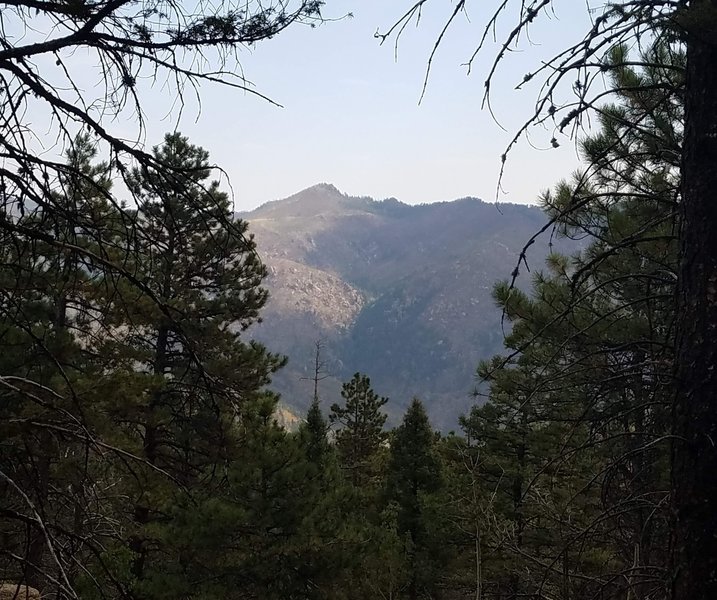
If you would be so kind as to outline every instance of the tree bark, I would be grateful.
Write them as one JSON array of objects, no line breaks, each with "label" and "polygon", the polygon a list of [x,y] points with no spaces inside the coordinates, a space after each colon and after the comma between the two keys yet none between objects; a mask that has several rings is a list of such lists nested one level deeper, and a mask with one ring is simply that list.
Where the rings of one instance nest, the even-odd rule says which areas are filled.
[{"label": "tree bark", "polygon": [[672,600],[705,600],[717,598],[717,235],[717,29],[717,0],[692,0],[689,10],[700,17],[688,32],[687,71],[685,98],[685,130],[682,162],[681,259],[678,287],[677,387],[673,408],[672,485],[673,498]]}]

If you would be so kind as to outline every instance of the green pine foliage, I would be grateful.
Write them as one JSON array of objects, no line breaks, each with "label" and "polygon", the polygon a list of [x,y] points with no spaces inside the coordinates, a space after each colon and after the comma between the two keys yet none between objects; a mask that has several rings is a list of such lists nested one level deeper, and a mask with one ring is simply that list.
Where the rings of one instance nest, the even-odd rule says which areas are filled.
[{"label": "green pine foliage", "polygon": [[387,437],[384,427],[387,417],[380,409],[388,402],[387,398],[378,396],[371,387],[370,378],[357,372],[350,381],[343,384],[341,394],[345,405],[333,404],[329,416],[331,424],[339,427],[336,432],[336,444],[342,468],[348,473],[350,479],[355,487],[360,487],[375,481],[377,476],[377,464],[382,446]]},{"label": "green pine foliage", "polygon": [[[672,93],[684,58],[667,48],[655,47],[643,56],[644,70],[629,66],[624,49],[616,47],[608,58],[615,85],[626,90],[601,113],[600,130],[581,143],[587,168],[545,195],[544,204],[561,234],[590,239],[584,249],[573,257],[551,256],[546,271],[535,275],[530,295],[505,282],[496,286],[495,297],[513,327],[505,342],[510,354],[482,363],[478,373],[491,384],[487,404],[474,409],[462,422],[465,438],[453,449],[454,472],[469,463],[472,476],[460,478],[470,487],[455,498],[469,498],[471,510],[456,510],[460,543],[467,548],[473,543],[478,566],[463,562],[463,584],[485,597],[544,596],[554,598],[617,597],[658,598],[663,594],[669,525],[667,444],[669,428],[676,249],[675,229],[680,137],[680,107]],[[673,69],[654,67],[668,57],[673,61]]]},{"label": "green pine foliage", "polygon": [[437,516],[431,505],[431,501],[442,488],[443,482],[440,463],[435,448],[435,436],[422,403],[415,397],[407,410],[400,426],[392,433],[386,480],[386,501],[396,505],[396,531],[403,544],[402,552],[404,556],[406,575],[406,596],[412,600],[433,593],[441,574],[443,553],[442,541],[438,535],[440,528],[435,522]]},{"label": "green pine foliage", "polygon": [[387,499],[396,503],[399,508],[398,521],[398,529],[401,534],[408,533],[415,544],[425,533],[425,528],[421,518],[422,512],[422,496],[437,492],[442,484],[440,465],[434,450],[435,435],[431,428],[426,412],[420,400],[414,398],[407,411],[400,426],[393,433],[391,438],[386,491]]},{"label": "green pine foliage", "polygon": [[[81,592],[85,597],[165,598],[231,595],[248,598],[234,576],[243,557],[228,565],[225,531],[237,532],[245,518],[231,498],[248,490],[232,485],[231,473],[251,444],[241,436],[240,421],[262,410],[273,413],[277,399],[262,390],[283,359],[244,339],[243,331],[256,319],[267,294],[260,286],[264,272],[244,223],[234,220],[226,194],[211,180],[207,153],[174,133],[154,153],[163,171],[134,170],[127,178],[143,202],[132,210],[108,202],[109,168],[93,162],[96,152],[89,138],[81,135],[68,153],[67,166],[56,186],[55,204],[65,207],[66,213],[47,215],[41,207],[15,217],[17,226],[46,231],[43,243],[5,236],[2,240],[2,277],[9,303],[3,304],[1,332],[9,352],[2,352],[2,375],[9,393],[2,404],[2,468],[3,518],[0,529],[8,551],[3,578],[25,582],[48,594]],[[282,473],[288,457],[296,457],[296,481],[304,481],[307,460],[285,431],[268,431],[289,448],[276,459]],[[286,485],[288,502],[293,502],[294,486]],[[304,522],[304,514],[297,508],[296,522]],[[249,495],[238,505],[245,511]],[[126,228],[131,220],[142,227]]]},{"label": "green pine foliage", "polygon": [[299,434],[302,439],[306,452],[307,458],[320,469],[326,465],[327,461],[333,458],[333,450],[329,443],[327,435],[329,430],[329,425],[322,412],[320,406],[318,399],[314,399],[311,404],[307,413],[305,422],[300,427]]},{"label": "green pine foliage", "polygon": [[[613,48],[604,65],[619,92],[581,145],[585,168],[544,195],[543,204],[558,234],[584,240],[575,256],[551,255],[526,292],[507,282],[496,284],[494,295],[509,324],[505,354],[480,363],[478,375],[488,383],[488,396],[461,419],[461,435],[437,435],[420,401],[414,399],[398,427],[388,430],[385,403],[366,376],[356,372],[324,417],[317,392],[301,426],[292,433],[276,424],[277,396],[269,390],[271,376],[285,361],[248,338],[247,329],[260,318],[268,293],[261,287],[265,272],[245,223],[234,218],[228,196],[212,178],[208,153],[175,132],[153,151],[153,166],[121,172],[138,203],[126,207],[110,202],[112,167],[98,161],[91,137],[78,136],[53,187],[52,212],[39,205],[1,217],[12,222],[18,234],[0,237],[0,568],[3,580],[24,582],[50,596],[92,600],[249,599],[346,600],[419,598],[663,600],[668,587],[670,398],[674,391],[672,373],[682,107],[673,90],[680,86],[685,57],[669,46],[657,45],[635,61],[624,47]],[[321,371],[317,345],[315,385]]]},{"label": "green pine foliage", "polygon": [[[267,295],[260,285],[265,270],[257,258],[253,241],[246,237],[246,223],[233,222],[228,200],[216,181],[210,181],[208,154],[177,133],[167,135],[163,144],[153,150],[161,171],[134,170],[127,181],[141,202],[134,216],[142,225],[143,236],[134,240],[139,257],[134,270],[152,296],[127,306],[126,318],[134,324],[123,341],[139,354],[137,369],[148,377],[148,390],[116,415],[146,466],[135,477],[135,488],[128,490],[132,503],[130,548],[134,555],[132,570],[138,596],[199,593],[193,578],[182,575],[193,568],[193,555],[175,532],[174,520],[201,520],[201,506],[210,512],[216,500],[230,492],[224,473],[239,456],[241,443],[235,422],[256,403],[273,411],[276,402],[261,391],[283,360],[253,342],[243,342],[242,333],[257,317]],[[183,565],[172,586],[166,557]],[[205,518],[216,518],[207,511]]]},{"label": "green pine foliage", "polygon": [[[97,236],[114,228],[105,197],[109,186],[106,165],[92,163],[96,153],[87,136],[78,136],[67,153],[65,166],[55,188],[53,201],[64,208],[62,214],[48,213],[43,205],[14,216],[18,228],[43,232],[42,240],[31,242],[21,234],[11,236],[5,233],[0,241],[3,300],[0,315],[0,337],[4,346],[0,359],[4,395],[1,405],[0,493],[6,501],[1,529],[9,561],[4,570],[11,578],[20,575],[33,587],[57,590],[72,587],[85,575],[83,565],[91,565],[95,556],[84,538],[90,532],[99,532],[94,543],[106,542],[112,533],[112,515],[96,506],[106,507],[107,490],[94,484],[102,470],[97,459],[97,437],[110,429],[102,411],[102,401],[118,400],[116,391],[100,397],[97,384],[113,366],[112,357],[104,353],[103,334],[109,323],[100,309],[107,301],[103,265],[89,260],[83,251],[94,248]],[[47,528],[54,527],[53,543],[48,542]],[[47,524],[43,531],[37,516]],[[73,218],[82,215],[79,225]]]}]

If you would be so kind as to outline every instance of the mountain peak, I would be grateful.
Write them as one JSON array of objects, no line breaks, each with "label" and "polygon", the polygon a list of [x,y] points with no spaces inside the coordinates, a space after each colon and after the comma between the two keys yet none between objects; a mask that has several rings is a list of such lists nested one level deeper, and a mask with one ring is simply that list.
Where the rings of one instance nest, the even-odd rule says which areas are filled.
[{"label": "mountain peak", "polygon": [[326,198],[334,198],[336,199],[348,197],[333,184],[325,182],[320,182],[304,189],[282,200],[278,200],[277,202],[293,201],[299,201],[304,200],[308,197],[313,197],[318,196]]},{"label": "mountain peak", "polygon": [[360,214],[384,214],[399,211],[409,206],[394,198],[378,201],[366,196],[349,196],[338,189],[332,184],[323,182],[314,185],[283,199],[269,202],[250,212],[241,214],[242,218],[248,219],[307,218],[333,216],[344,216]]},{"label": "mountain peak", "polygon": [[326,192],[336,194],[343,195],[333,184],[325,182],[321,182],[307,188],[303,192],[309,191],[313,190],[319,192]]},{"label": "mountain peak", "polygon": [[263,218],[273,218],[277,216],[286,217],[310,217],[322,214],[331,214],[341,209],[349,198],[332,184],[328,183],[318,183],[286,198],[268,202],[243,216],[248,219]]}]

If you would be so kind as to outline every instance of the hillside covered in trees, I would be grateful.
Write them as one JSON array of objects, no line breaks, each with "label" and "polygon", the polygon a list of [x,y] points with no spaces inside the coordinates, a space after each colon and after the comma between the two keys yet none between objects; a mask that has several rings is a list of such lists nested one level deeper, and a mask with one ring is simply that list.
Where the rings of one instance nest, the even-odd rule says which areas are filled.
[{"label": "hillside covered in trees", "polygon": [[[321,389],[334,396],[355,371],[370,373],[373,382],[393,399],[388,414],[395,425],[413,396],[420,395],[435,426],[447,430],[458,427],[458,419],[475,401],[471,394],[478,384],[475,374],[476,365],[502,349],[501,311],[492,298],[493,282],[508,276],[518,265],[518,255],[529,237],[548,222],[546,215],[536,207],[489,203],[470,198],[411,207],[394,199],[379,201],[345,195],[329,184],[320,184],[282,200],[271,202],[239,217],[247,220],[269,274],[263,283],[270,293],[261,324],[254,325],[249,333],[272,349],[288,356],[288,365],[275,375],[272,388],[282,393],[284,402],[302,415],[311,400],[315,342],[321,342],[322,378]],[[548,236],[532,246],[528,267],[540,268],[551,247]],[[569,252],[579,245],[555,238],[551,249]],[[520,285],[524,290],[530,286],[530,271],[522,264]]]}]

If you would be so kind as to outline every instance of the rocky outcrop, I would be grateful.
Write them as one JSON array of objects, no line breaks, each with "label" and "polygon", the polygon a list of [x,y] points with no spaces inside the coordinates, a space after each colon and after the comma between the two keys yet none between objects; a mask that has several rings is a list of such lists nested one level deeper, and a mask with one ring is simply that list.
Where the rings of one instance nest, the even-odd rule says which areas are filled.
[{"label": "rocky outcrop", "polygon": [[0,583],[0,600],[40,600],[41,596],[37,589],[24,585],[20,585],[13,583],[3,582],[5,583]]},{"label": "rocky outcrop", "polygon": [[362,293],[333,273],[311,267],[296,261],[273,257],[266,257],[269,274],[264,284],[271,290],[271,297],[266,310],[268,314],[277,313],[284,315],[294,314],[298,318],[304,317],[313,320],[318,328],[329,330],[341,330],[351,326],[364,304],[364,298]]}]

